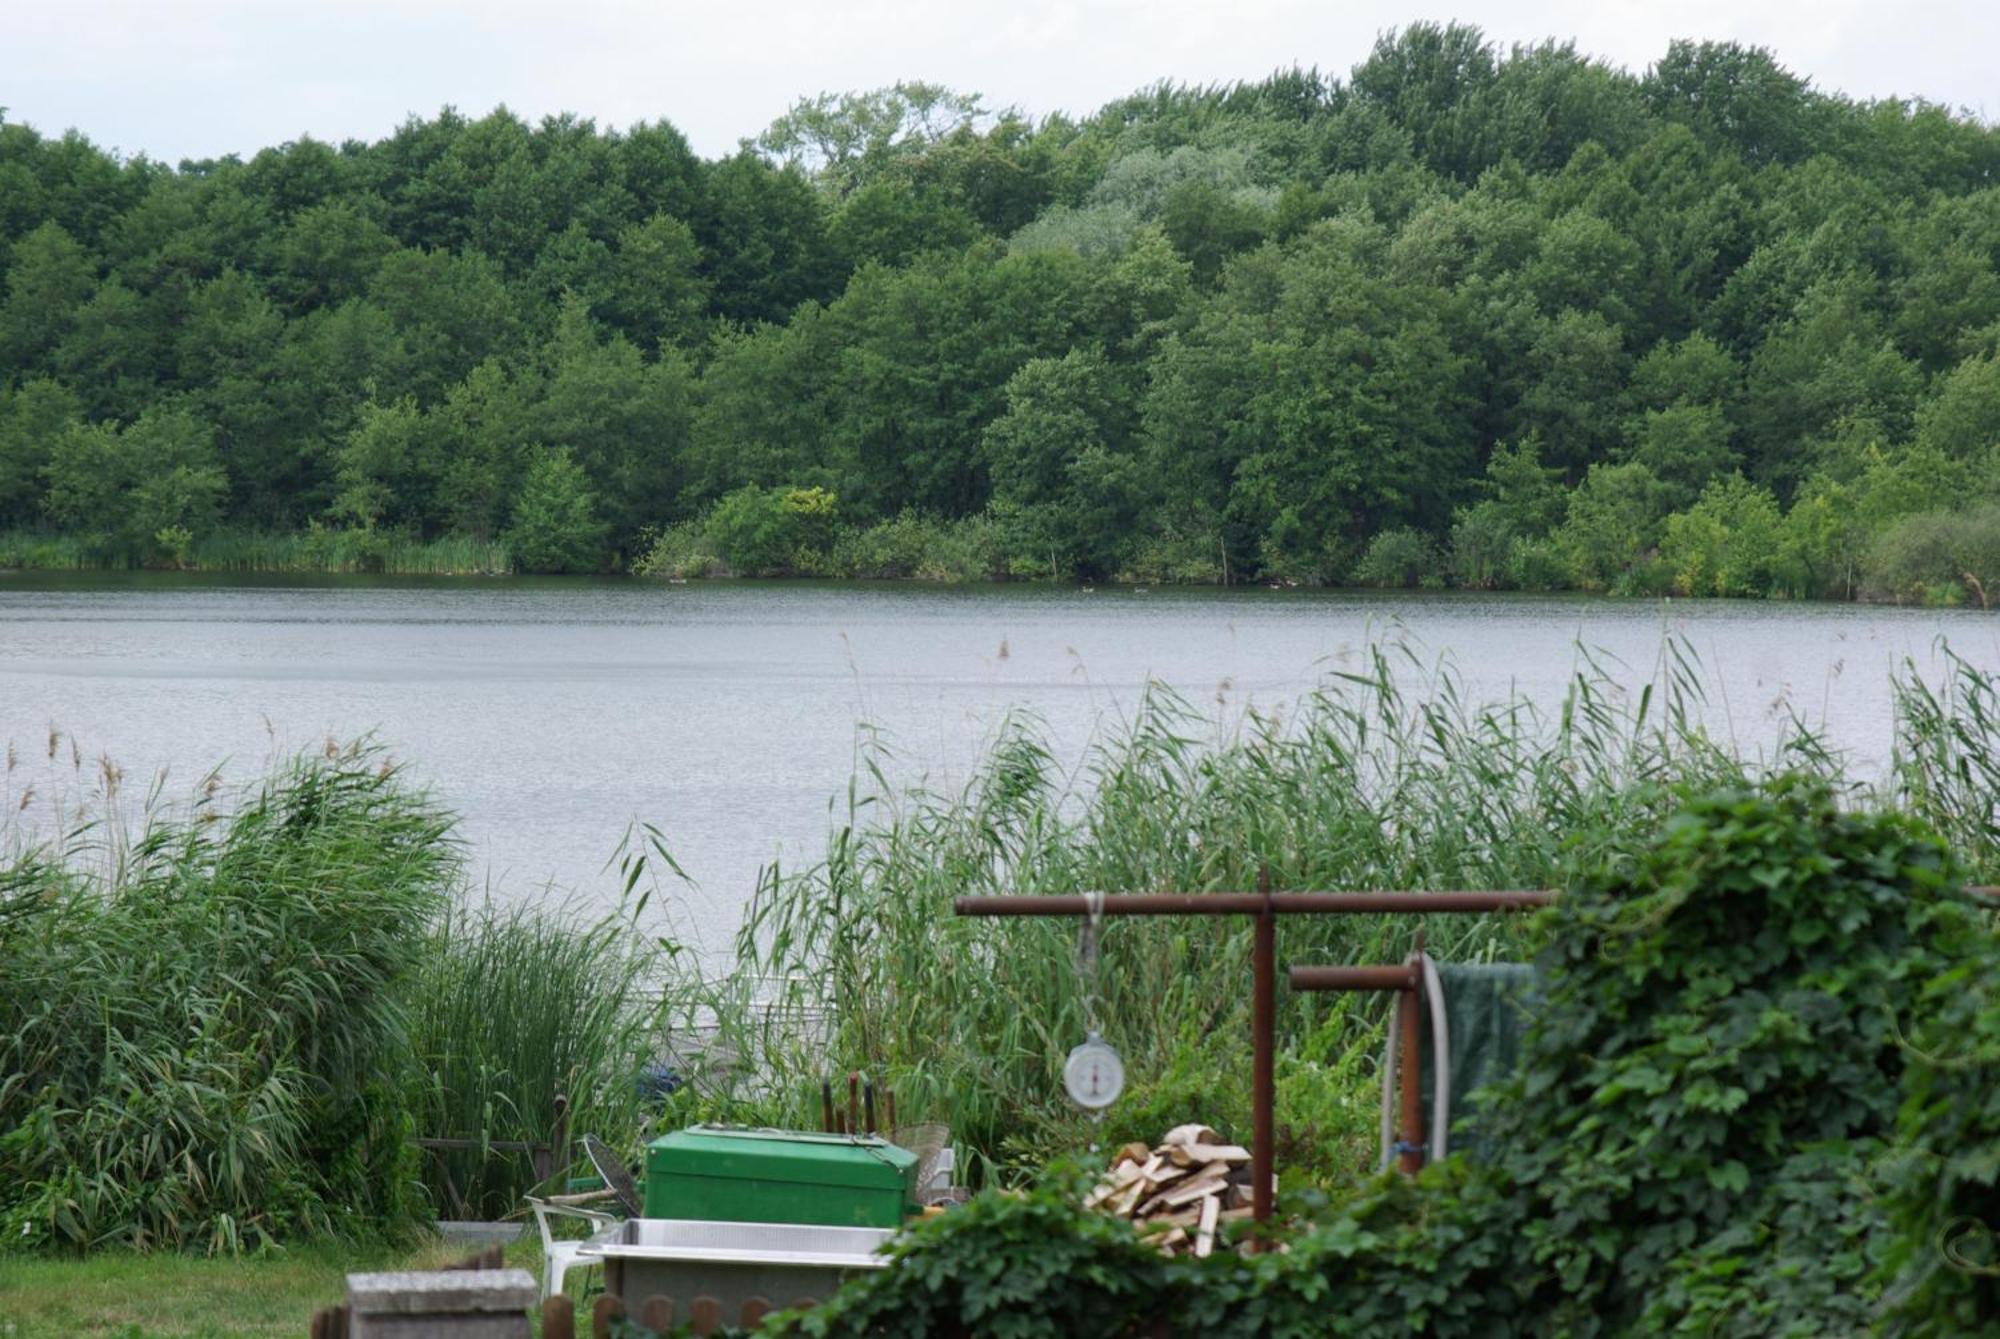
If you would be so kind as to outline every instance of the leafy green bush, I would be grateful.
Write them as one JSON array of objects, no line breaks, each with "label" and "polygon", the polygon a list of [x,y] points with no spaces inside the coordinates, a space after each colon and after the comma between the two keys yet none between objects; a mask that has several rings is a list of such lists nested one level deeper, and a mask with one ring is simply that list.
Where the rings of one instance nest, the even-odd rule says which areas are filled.
[{"label": "leafy green bush", "polygon": [[1804,583],[1804,571],[1790,548],[1789,537],[1775,496],[1736,474],[1709,482],[1691,508],[1668,518],[1660,557],[1673,573],[1673,585],[1681,594],[1738,597],[1774,594],[1798,590]]},{"label": "leafy green bush", "polygon": [[1354,569],[1351,580],[1360,585],[1395,588],[1407,588],[1438,585],[1442,579],[1442,565],[1435,544],[1423,533],[1411,528],[1399,528],[1381,532],[1371,542]]},{"label": "leafy green bush", "polygon": [[1923,1019],[1911,1037],[1897,1132],[1900,1146],[1888,1159],[1884,1176],[1887,1213],[1894,1234],[1885,1260],[1889,1330],[1899,1334],[1972,1334],[2000,1320],[2000,951],[1990,919],[1973,931],[1964,955],[1924,985]]},{"label": "leafy green bush", "polygon": [[747,485],[722,497],[710,512],[705,525],[706,535],[715,552],[738,574],[776,573],[786,568],[794,545],[792,518],[784,506],[782,491]]},{"label": "leafy green bush", "polygon": [[1967,511],[1930,511],[1904,517],[1879,534],[1866,555],[1863,588],[1874,598],[1934,605],[1964,603],[1968,597],[1983,607],[2000,598],[2000,505],[1986,505]]},{"label": "leafy green bush", "polygon": [[1001,545],[993,522],[986,516],[949,521],[912,511],[906,511],[864,529],[842,531],[833,544],[831,566],[839,575],[867,579],[909,578],[950,582],[988,580],[1001,568]]},{"label": "leafy green bush", "polygon": [[1645,850],[1580,880],[1547,917],[1550,942],[1537,959],[1545,984],[1517,1077],[1494,1092],[1482,1120],[1498,1169],[1532,1204],[1521,1248],[1545,1284],[1540,1302],[1557,1325],[1583,1334],[1683,1322],[1691,1297],[1657,1295],[1665,1281],[1722,1288],[1737,1332],[1784,1330],[1787,1317],[1819,1317],[1817,1333],[1851,1328],[1871,1261],[1842,1223],[1859,1209],[1848,1186],[1892,1132],[1905,1037],[1917,1020],[1920,985],[1949,962],[1972,912],[1957,890],[1962,871],[1938,838],[1899,814],[1841,812],[1824,786],[1786,777],[1759,791],[1728,789],[1692,797]]},{"label": "leafy green bush", "polygon": [[528,467],[520,495],[516,500],[506,541],[515,569],[527,573],[583,573],[597,570],[602,564],[602,546],[606,529],[598,515],[595,497],[586,474],[567,448],[539,451]]},{"label": "leafy green bush", "polygon": [[634,570],[643,575],[679,579],[705,577],[717,574],[724,568],[723,560],[713,551],[701,522],[691,521],[664,528],[653,540],[647,551],[634,566]]}]

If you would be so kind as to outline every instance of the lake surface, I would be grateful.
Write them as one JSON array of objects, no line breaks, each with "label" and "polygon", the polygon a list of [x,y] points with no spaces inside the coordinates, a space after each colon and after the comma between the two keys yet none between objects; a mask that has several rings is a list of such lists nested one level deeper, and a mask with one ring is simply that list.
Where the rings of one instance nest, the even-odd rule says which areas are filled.
[{"label": "lake surface", "polygon": [[[1788,703],[1869,769],[1886,756],[1890,735],[1889,672],[1906,657],[1934,676],[1940,636],[1970,662],[2000,671],[2000,621],[1982,613],[1746,602],[1633,602],[1483,595],[1386,596],[1287,591],[1073,590],[612,581],[227,578],[157,574],[0,576],[0,743],[12,742],[18,763],[0,787],[7,808],[37,788],[15,829],[52,821],[53,804],[77,799],[101,754],[124,768],[129,798],[164,769],[166,794],[186,794],[212,767],[248,780],[276,753],[372,732],[461,815],[476,874],[505,899],[558,898],[603,908],[616,897],[605,863],[633,818],[657,823],[697,886],[683,893],[685,925],[711,953],[725,947],[763,862],[813,860],[854,765],[860,723],[880,731],[900,780],[960,785],[1010,708],[1034,712],[1060,757],[1073,761],[1157,679],[1214,712],[1221,732],[1250,704],[1266,709],[1294,701],[1340,668],[1360,668],[1369,642],[1402,637],[1429,659],[1448,656],[1476,696],[1558,701],[1585,644],[1607,652],[1635,687],[1651,674],[1667,631],[1685,636],[1707,665],[1710,725],[1750,752],[1770,746]],[[75,738],[85,766],[74,770],[68,737],[49,760],[50,728]]]}]

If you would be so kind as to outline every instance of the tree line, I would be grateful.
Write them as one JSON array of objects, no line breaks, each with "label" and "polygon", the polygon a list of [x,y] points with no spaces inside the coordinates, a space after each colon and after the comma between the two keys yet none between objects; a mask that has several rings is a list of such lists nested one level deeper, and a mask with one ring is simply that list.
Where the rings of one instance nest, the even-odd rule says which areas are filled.
[{"label": "tree line", "polygon": [[1085,117],[1028,118],[928,84],[802,100],[753,143],[704,161],[666,121],[607,131],[576,117],[415,117],[380,143],[298,141],[238,158],[163,165],[0,119],[0,529],[73,535],[95,562],[195,562],[225,532],[498,541],[522,571],[651,570],[1331,583],[1984,600],[2000,552],[2000,131],[1923,100],[1856,101],[1816,90],[1761,49],[1680,41],[1638,75],[1552,42],[1502,50],[1467,26],[1417,25],[1387,36],[1343,79],[1302,68],[1223,88],[1158,84]]}]

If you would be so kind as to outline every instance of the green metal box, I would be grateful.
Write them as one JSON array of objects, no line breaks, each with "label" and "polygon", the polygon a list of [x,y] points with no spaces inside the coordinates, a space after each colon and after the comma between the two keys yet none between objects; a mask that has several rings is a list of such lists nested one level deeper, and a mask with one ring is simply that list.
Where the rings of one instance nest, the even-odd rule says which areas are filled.
[{"label": "green metal box", "polygon": [[647,1145],[644,1208],[648,1218],[896,1228],[914,1211],[916,1155],[876,1137],[696,1125],[653,1140]]}]

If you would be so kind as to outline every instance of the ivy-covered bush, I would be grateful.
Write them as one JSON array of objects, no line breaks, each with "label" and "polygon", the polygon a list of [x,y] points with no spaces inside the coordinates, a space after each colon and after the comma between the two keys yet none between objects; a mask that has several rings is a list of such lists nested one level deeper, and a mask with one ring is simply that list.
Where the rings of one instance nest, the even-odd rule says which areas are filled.
[{"label": "ivy-covered bush", "polygon": [[1924,984],[1947,966],[1973,916],[1951,856],[1941,841],[1902,815],[1841,813],[1823,786],[1784,778],[1761,792],[1723,791],[1690,799],[1639,858],[1582,880],[1549,915],[1550,941],[1538,960],[1546,985],[1518,1074],[1492,1095],[1485,1121],[1497,1166],[1533,1203],[1522,1245],[1526,1264],[1547,1278],[1540,1299],[1556,1327],[1580,1334],[1621,1332],[1646,1313],[1651,1327],[1668,1328],[1673,1302],[1659,1293],[1668,1280],[1693,1289],[1688,1270],[1728,1287],[1732,1331],[1838,1332],[1852,1325],[1855,1292],[1870,1271],[1863,1244],[1879,1234],[1841,1232],[1852,1201],[1868,1197],[1855,1182],[1893,1132],[1906,1049]]},{"label": "ivy-covered bush", "polygon": [[1491,1162],[1455,1158],[1409,1181],[1380,1176],[1318,1213],[1298,1200],[1283,1252],[1162,1261],[1124,1224],[1075,1209],[1076,1187],[1059,1178],[1024,1196],[990,1194],[901,1238],[895,1264],[786,1324],[801,1336],[1053,1334],[1360,1335],[1856,1334],[1886,1325],[1913,1334],[1974,1334],[2000,1323],[1992,1241],[2000,1166],[2000,956],[1945,844],[1902,815],[1842,812],[1824,785],[1784,778],[1761,788],[1690,795],[1641,854],[1597,869],[1543,916],[1542,985],[1517,1075],[1487,1093],[1480,1109]]},{"label": "ivy-covered bush", "polygon": [[1924,1018],[1910,1040],[1898,1134],[1901,1146],[1886,1163],[1887,1205],[1892,1230],[1885,1311],[1890,1333],[1918,1335],[1980,1333],[2000,1327],[2000,954],[1990,923],[1976,928],[1965,955],[1926,986]]}]

